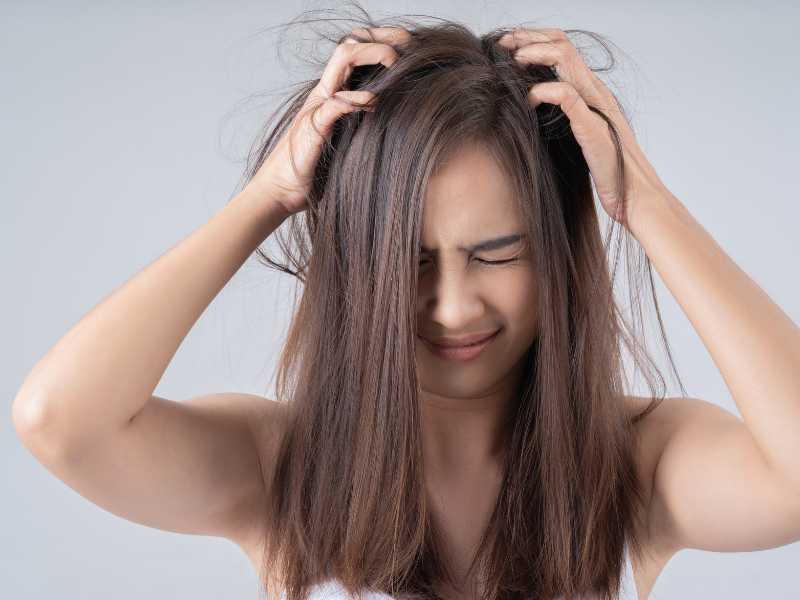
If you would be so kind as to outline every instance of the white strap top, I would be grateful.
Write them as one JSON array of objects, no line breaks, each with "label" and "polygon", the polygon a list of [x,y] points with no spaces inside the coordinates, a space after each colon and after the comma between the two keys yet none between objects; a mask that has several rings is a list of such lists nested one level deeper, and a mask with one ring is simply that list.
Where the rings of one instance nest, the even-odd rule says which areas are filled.
[{"label": "white strap top", "polygon": [[[344,589],[337,580],[331,579],[312,587],[308,600],[351,600]],[[625,555],[625,562],[624,569],[620,584],[621,588],[618,600],[639,600],[633,575],[632,565],[626,544],[624,553]],[[377,592],[365,592],[362,596],[363,600],[393,600],[392,596]],[[281,599],[285,598],[284,594]]]}]

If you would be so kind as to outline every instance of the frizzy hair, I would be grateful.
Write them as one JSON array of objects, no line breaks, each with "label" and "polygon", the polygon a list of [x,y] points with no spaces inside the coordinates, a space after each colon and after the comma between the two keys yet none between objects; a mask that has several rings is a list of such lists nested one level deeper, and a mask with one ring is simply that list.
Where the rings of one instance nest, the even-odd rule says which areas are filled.
[{"label": "frizzy hair", "polygon": [[[350,112],[339,119],[317,165],[306,211],[292,216],[274,233],[286,260],[278,261],[259,248],[259,261],[294,277],[303,287],[277,366],[277,399],[286,408],[274,462],[261,465],[266,489],[261,591],[267,598],[304,599],[313,584],[335,577],[352,595],[369,588],[400,598],[436,598],[436,582],[451,581],[426,493],[415,360],[417,276],[423,200],[427,182],[446,158],[463,144],[478,144],[497,159],[512,183],[538,274],[540,332],[526,355],[527,367],[509,429],[506,465],[496,505],[471,566],[485,599],[574,599],[587,592],[608,600],[617,596],[626,545],[633,556],[643,557],[646,496],[635,466],[638,444],[636,425],[665,397],[665,381],[643,343],[641,287],[649,291],[672,370],[677,375],[662,324],[649,259],[624,226],[612,220],[603,239],[588,167],[561,108],[545,103],[533,108],[526,94],[534,83],[559,79],[551,67],[516,63],[510,51],[496,43],[512,26],[477,35],[460,23],[438,18],[432,24],[406,18],[375,20],[354,2],[358,14],[332,19],[326,11],[309,11],[290,23],[340,25],[326,40],[336,45],[349,35],[357,27],[401,26],[411,33],[410,40],[395,47],[399,59],[388,69],[380,64],[355,67],[342,89],[374,92],[374,111]],[[251,151],[244,179],[249,182],[299,111],[318,79],[304,82],[278,107]],[[631,415],[622,399],[630,384],[623,365],[624,350],[644,377],[652,400],[643,412]],[[632,321],[627,320],[614,296],[614,280],[622,246],[625,250]],[[600,107],[589,108],[606,121],[622,166],[622,152],[616,128]],[[608,49],[602,37],[582,30],[564,30],[588,35]],[[618,169],[619,189],[625,189],[623,168]],[[617,243],[609,266],[611,239]]]}]

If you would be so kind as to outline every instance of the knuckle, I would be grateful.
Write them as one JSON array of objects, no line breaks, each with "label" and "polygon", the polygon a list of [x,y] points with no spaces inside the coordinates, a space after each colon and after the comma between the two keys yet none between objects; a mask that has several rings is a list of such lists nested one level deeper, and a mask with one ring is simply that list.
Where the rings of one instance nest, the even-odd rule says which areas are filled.
[{"label": "knuckle", "polygon": [[352,43],[356,41],[356,43],[365,41],[364,38],[371,39],[372,36],[370,30],[363,28],[353,28],[350,32],[346,34],[340,39],[340,43],[344,41],[348,41]]},{"label": "knuckle", "polygon": [[412,35],[410,31],[402,27],[393,27],[393,36],[396,42],[403,43],[410,41],[412,37]]},{"label": "knuckle", "polygon": [[564,55],[569,56],[577,56],[578,54],[577,50],[573,44],[568,40],[558,40],[557,44],[560,50]]},{"label": "knuckle", "polygon": [[355,42],[368,43],[383,43],[390,44],[406,42],[411,39],[412,35],[406,28],[399,26],[385,26],[381,27],[359,27],[352,29],[350,33],[343,37],[343,39],[349,39]]},{"label": "knuckle", "polygon": [[355,36],[368,37],[371,35],[371,28],[367,27],[356,27],[351,30],[351,34]]},{"label": "knuckle", "polygon": [[312,99],[312,105],[316,102],[322,102],[331,96],[333,92],[329,89],[321,79],[317,85],[317,89],[319,98]]},{"label": "knuckle", "polygon": [[567,105],[567,110],[569,110],[575,106],[581,99],[580,95],[577,92],[573,86],[566,84],[564,94],[566,98],[565,102]]},{"label": "knuckle", "polygon": [[345,58],[351,54],[356,46],[356,44],[348,43],[343,43],[336,46],[333,53],[333,57],[338,60]]},{"label": "knuckle", "polygon": [[397,50],[390,45],[385,45],[384,53],[387,57],[391,58],[391,62],[394,62],[399,56]]}]

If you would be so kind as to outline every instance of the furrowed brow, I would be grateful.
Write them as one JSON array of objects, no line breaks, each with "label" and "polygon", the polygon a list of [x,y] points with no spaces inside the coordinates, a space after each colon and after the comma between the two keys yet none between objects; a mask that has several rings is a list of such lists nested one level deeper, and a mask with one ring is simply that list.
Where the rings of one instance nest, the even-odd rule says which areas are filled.
[{"label": "furrowed brow", "polygon": [[[510,246],[526,236],[521,233],[515,233],[486,240],[467,246],[460,246],[456,249],[463,251],[470,252],[490,251]],[[421,245],[420,248],[420,254],[425,255],[437,255],[439,250],[433,250]]]}]

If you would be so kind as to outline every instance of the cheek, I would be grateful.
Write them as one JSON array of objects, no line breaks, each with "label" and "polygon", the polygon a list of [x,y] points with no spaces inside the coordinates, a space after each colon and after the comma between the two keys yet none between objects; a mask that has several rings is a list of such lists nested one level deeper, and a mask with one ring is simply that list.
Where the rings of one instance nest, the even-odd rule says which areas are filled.
[{"label": "cheek", "polygon": [[492,277],[491,281],[486,281],[487,289],[491,290],[491,299],[492,305],[502,312],[508,321],[508,325],[527,322],[535,316],[538,305],[538,288],[534,275],[529,269],[513,268]]},{"label": "cheek", "polygon": [[528,347],[538,333],[539,313],[539,290],[535,275],[529,271],[515,270],[498,277],[491,288],[491,302],[494,309],[500,313],[506,327],[506,342],[511,353],[515,355]]}]

